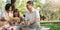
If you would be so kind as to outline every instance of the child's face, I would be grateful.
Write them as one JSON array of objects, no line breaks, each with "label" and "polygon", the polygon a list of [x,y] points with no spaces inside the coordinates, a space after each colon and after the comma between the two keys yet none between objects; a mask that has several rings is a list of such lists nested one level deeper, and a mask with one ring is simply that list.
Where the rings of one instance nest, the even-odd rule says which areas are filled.
[{"label": "child's face", "polygon": [[18,17],[18,12],[16,12],[14,13],[15,17]]}]

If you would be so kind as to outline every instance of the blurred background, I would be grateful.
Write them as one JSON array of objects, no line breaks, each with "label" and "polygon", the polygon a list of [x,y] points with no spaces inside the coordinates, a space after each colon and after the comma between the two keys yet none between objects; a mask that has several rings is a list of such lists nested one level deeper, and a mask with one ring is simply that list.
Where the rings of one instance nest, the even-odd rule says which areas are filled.
[{"label": "blurred background", "polygon": [[[31,0],[32,1],[34,2],[34,8],[38,10],[40,14],[41,26],[50,28],[50,30],[60,30],[60,0]],[[4,9],[6,4],[9,3],[10,3],[15,6],[15,9],[16,7],[19,11],[21,15],[25,15],[26,11],[27,13],[26,2],[30,0],[1,0],[0,1],[0,12],[6,10]]]}]

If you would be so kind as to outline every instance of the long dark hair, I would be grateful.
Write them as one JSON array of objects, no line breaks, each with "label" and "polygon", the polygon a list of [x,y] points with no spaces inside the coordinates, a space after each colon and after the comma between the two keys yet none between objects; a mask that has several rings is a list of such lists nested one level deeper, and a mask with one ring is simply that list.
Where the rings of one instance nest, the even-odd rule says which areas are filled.
[{"label": "long dark hair", "polygon": [[6,11],[9,10],[10,7],[12,7],[12,12],[14,8],[14,6],[13,6],[9,3],[5,5],[5,9]]},{"label": "long dark hair", "polygon": [[16,17],[14,13],[17,12],[19,14],[17,14],[19,18],[20,16],[18,9],[15,9],[13,12],[13,17]]}]

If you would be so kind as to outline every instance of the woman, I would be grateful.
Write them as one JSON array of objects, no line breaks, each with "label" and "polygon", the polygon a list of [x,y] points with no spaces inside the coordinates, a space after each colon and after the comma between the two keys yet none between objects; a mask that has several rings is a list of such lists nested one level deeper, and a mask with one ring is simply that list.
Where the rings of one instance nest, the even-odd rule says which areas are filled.
[{"label": "woman", "polygon": [[[5,9],[5,10],[6,11],[2,12],[1,16],[2,14],[1,22],[2,20],[2,24],[4,24],[4,25],[3,29],[9,27],[10,26],[8,22],[10,19],[11,18],[13,17],[13,7],[10,3],[6,4]],[[8,25],[7,26],[7,24],[8,24]],[[5,27],[5,25],[6,25],[6,26]]]},{"label": "woman", "polygon": [[6,21],[4,20],[9,21],[9,18],[12,17],[13,17],[13,6],[12,5],[8,3],[7,5],[6,3],[5,10],[2,14],[2,20],[4,21]]}]

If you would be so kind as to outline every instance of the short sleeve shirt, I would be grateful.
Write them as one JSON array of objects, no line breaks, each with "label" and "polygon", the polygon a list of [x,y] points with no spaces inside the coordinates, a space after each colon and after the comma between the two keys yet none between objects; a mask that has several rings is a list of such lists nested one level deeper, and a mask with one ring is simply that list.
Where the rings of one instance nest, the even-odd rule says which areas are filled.
[{"label": "short sleeve shirt", "polygon": [[40,18],[39,11],[38,11],[34,9],[32,12],[27,12],[25,16],[26,16],[25,19],[26,20],[30,21],[31,22],[35,20],[36,18]]},{"label": "short sleeve shirt", "polygon": [[1,15],[2,17],[1,13],[2,14],[0,11],[0,19],[2,18]]},{"label": "short sleeve shirt", "polygon": [[8,20],[10,17],[13,17],[13,13],[12,12],[10,13],[5,12],[7,11],[3,11],[1,15],[1,18],[3,18],[3,17]]}]

